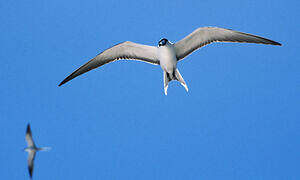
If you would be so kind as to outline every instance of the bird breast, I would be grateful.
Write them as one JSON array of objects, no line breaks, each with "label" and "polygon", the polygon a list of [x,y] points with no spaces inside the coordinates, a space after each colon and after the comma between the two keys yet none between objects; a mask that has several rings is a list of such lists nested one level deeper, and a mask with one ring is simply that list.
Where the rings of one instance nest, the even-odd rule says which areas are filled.
[{"label": "bird breast", "polygon": [[162,67],[162,69],[170,73],[172,73],[176,68],[177,64],[177,60],[175,50],[173,46],[174,45],[167,45],[159,47],[158,55],[161,67]]}]

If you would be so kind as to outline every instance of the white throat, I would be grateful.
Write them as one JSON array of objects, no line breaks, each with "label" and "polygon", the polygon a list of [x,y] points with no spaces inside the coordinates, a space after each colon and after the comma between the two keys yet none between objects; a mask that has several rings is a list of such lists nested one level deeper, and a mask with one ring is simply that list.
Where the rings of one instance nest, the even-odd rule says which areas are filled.
[{"label": "white throat", "polygon": [[161,68],[165,71],[171,73],[175,70],[176,70],[177,64],[177,60],[175,50],[173,44],[172,44],[168,42],[163,46],[160,46],[158,49],[158,55],[160,63]]}]

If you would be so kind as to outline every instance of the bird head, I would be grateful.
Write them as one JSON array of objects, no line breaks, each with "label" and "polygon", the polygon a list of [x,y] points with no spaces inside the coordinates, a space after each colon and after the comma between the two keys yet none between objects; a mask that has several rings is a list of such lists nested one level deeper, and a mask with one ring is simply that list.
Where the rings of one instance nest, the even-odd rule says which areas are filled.
[{"label": "bird head", "polygon": [[161,46],[165,46],[167,44],[168,40],[165,38],[164,38],[160,40],[158,44],[159,48]]}]

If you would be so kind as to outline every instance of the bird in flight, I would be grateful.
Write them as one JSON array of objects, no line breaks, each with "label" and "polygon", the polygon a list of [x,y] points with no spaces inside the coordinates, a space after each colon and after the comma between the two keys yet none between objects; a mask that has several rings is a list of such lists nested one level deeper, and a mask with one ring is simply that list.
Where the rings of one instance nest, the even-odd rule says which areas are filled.
[{"label": "bird in flight", "polygon": [[33,140],[31,131],[30,124],[27,125],[26,135],[25,137],[27,142],[27,146],[29,146],[24,149],[27,153],[28,151],[28,167],[30,178],[32,178],[32,175],[34,166],[34,162],[35,156],[37,151],[46,151],[51,149],[48,147],[38,148],[35,144]]},{"label": "bird in flight", "polygon": [[174,44],[164,38],[160,40],[157,47],[135,43],[128,41],[118,44],[102,52],[72,73],[62,81],[59,85],[60,86],[80,75],[84,73],[108,63],[118,60],[124,59],[133,60],[138,60],[156,65],[160,65],[163,71],[164,83],[164,89],[165,95],[167,95],[168,83],[173,80],[179,81],[182,85],[188,91],[186,83],[177,69],[177,62],[183,59],[194,51],[208,44],[215,42],[228,42],[251,43],[277,45],[281,45],[280,43],[261,37],[254,35],[223,28],[213,27],[203,27],[197,29],[187,36]]}]

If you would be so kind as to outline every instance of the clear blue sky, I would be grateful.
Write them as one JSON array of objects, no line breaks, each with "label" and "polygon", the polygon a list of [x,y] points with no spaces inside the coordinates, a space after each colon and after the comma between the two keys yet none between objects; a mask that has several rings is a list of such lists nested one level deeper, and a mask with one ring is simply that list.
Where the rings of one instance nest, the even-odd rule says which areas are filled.
[{"label": "clear blue sky", "polygon": [[[35,162],[34,179],[52,180],[56,179],[149,180],[194,180],[198,179],[213,180],[227,179],[258,180],[300,179],[299,162],[300,139],[299,106],[300,99],[299,24],[299,1],[260,0],[246,1],[235,0],[219,1],[124,1],[44,0],[30,1],[0,1],[0,57],[1,61],[0,84],[0,148],[0,179],[20,180],[29,178],[27,168],[27,154],[21,150],[26,146],[25,137],[26,124],[30,121],[34,138],[38,146],[52,146],[52,151],[38,153]],[[177,81],[170,84],[167,97],[163,92],[163,75],[160,67],[140,62],[119,61],[89,72],[73,80],[61,87],[57,86],[67,75],[105,49],[117,43],[128,40],[139,43],[157,45],[160,38],[165,37],[172,42],[176,42],[197,28],[203,26],[215,26],[233,29],[262,36],[282,43],[283,47],[251,44],[213,44],[205,47],[194,53],[179,63],[178,67],[190,90],[187,94],[184,89]]]}]

